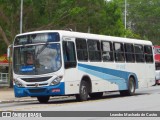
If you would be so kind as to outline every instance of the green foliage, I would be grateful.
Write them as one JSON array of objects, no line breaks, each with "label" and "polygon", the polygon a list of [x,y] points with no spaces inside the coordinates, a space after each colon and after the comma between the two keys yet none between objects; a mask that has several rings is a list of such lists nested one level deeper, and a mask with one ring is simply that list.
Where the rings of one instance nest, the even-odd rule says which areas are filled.
[{"label": "green foliage", "polygon": [[0,56],[6,53],[7,52],[3,52],[6,51],[7,46],[6,45],[3,41],[2,43],[2,39],[0,37]]},{"label": "green foliage", "polygon": [[[108,2],[104,0],[22,0],[24,1],[23,6],[23,32],[34,31],[34,30],[55,29],[63,29],[70,28],[74,31],[85,32],[108,35],[116,36],[120,36],[125,37],[123,36],[132,37],[140,37],[136,35],[130,30],[125,30],[124,28],[123,17],[123,7],[121,6],[122,0],[121,1],[117,0],[112,0]],[[13,40],[15,35],[19,33],[20,10],[20,8],[21,0],[0,0],[0,25],[5,33],[7,37],[8,40],[12,43]],[[7,46],[4,46],[5,43],[2,44],[4,45],[0,44],[1,49],[5,54]],[[141,34],[139,33],[135,32],[137,33],[135,34]],[[0,38],[2,39],[1,36],[0,34]],[[158,11],[160,10],[156,10],[154,11]],[[3,45],[3,50],[2,48]]]},{"label": "green foliage", "polygon": [[128,21],[128,26],[135,34],[139,34],[140,35],[142,39],[147,39],[151,40],[154,44],[160,45],[160,13],[160,1],[158,0],[127,0],[128,4],[127,5],[127,9],[128,17],[127,15]]},{"label": "green foliage", "polygon": [[105,15],[103,16],[107,16],[105,18],[104,24],[107,26],[105,28],[101,30],[103,34],[106,34],[114,36],[125,36],[125,32],[124,27],[122,20],[122,13],[121,15],[122,11],[120,7],[119,6],[119,5],[117,1],[111,1],[107,3],[105,10]]}]

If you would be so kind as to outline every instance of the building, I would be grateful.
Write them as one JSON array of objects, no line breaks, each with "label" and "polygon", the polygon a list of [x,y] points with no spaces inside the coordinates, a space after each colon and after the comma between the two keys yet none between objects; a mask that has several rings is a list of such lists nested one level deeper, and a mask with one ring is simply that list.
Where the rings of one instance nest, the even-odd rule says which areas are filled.
[{"label": "building", "polygon": [[0,58],[0,86],[9,86],[8,77],[9,79],[8,75],[9,76],[8,72],[9,64],[7,57],[7,54],[3,54],[5,55],[1,55]]}]

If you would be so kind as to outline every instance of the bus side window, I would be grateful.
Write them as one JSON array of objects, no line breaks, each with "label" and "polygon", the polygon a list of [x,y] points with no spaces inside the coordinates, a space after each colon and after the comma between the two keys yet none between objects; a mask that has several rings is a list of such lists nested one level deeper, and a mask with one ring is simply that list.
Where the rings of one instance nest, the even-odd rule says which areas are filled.
[{"label": "bus side window", "polygon": [[144,62],[145,60],[144,59],[144,55],[143,46],[141,45],[134,45],[135,52],[136,62]]},{"label": "bus side window", "polygon": [[125,60],[124,51],[123,44],[121,43],[114,43],[115,56],[115,60],[118,62],[124,62]]},{"label": "bus side window", "polygon": [[124,44],[125,50],[126,63],[127,62],[135,62],[134,50],[133,45],[134,44],[126,43]]},{"label": "bus side window", "polygon": [[100,44],[99,40],[95,40],[89,39],[87,41],[88,47],[89,57],[90,61],[94,61],[99,62],[101,61],[101,55]]},{"label": "bus side window", "polygon": [[77,59],[80,61],[88,61],[88,55],[87,44],[86,39],[78,38],[76,38],[76,43],[77,55]]},{"label": "bus side window", "polygon": [[71,68],[76,67],[77,63],[76,60],[75,51],[75,47],[73,42],[67,41],[63,41],[63,55],[65,68]]},{"label": "bus side window", "polygon": [[153,58],[152,47],[150,46],[144,46],[145,59],[146,63],[153,63]]},{"label": "bus side window", "polygon": [[103,61],[107,62],[108,61],[113,61],[114,59],[113,54],[112,43],[107,41],[102,41],[104,42],[101,42],[102,51],[102,55]]}]

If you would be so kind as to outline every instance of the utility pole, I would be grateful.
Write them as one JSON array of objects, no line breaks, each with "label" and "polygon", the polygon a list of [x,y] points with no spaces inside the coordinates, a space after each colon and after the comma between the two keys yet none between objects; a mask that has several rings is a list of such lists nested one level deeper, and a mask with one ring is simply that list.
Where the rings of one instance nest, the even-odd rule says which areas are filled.
[{"label": "utility pole", "polygon": [[23,21],[23,0],[21,0],[21,5],[20,18],[20,33],[22,33],[22,29]]},{"label": "utility pole", "polygon": [[125,30],[126,28],[126,20],[127,8],[127,1],[125,0]]}]

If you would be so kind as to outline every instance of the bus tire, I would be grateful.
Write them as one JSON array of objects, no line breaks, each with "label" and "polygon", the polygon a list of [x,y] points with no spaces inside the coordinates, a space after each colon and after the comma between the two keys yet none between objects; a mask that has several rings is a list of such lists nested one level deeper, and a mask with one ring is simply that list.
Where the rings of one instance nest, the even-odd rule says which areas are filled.
[{"label": "bus tire", "polygon": [[88,87],[89,87],[86,81],[82,80],[80,86],[79,94],[76,95],[76,100],[79,101],[84,101],[88,100],[88,96],[89,92]]},{"label": "bus tire", "polygon": [[89,94],[90,98],[94,98],[92,99],[97,98],[101,98],[103,96],[103,92],[99,92],[95,93],[91,93]]},{"label": "bus tire", "polygon": [[41,97],[37,97],[37,100],[41,103],[47,103],[49,100],[50,96],[39,96]]},{"label": "bus tire", "polygon": [[133,77],[130,77],[129,79],[128,86],[128,90],[124,90],[120,91],[120,95],[123,96],[131,96],[135,94],[135,85],[136,87],[135,81]]}]

